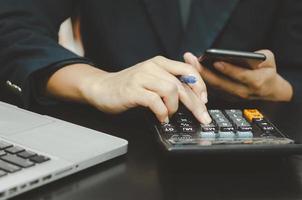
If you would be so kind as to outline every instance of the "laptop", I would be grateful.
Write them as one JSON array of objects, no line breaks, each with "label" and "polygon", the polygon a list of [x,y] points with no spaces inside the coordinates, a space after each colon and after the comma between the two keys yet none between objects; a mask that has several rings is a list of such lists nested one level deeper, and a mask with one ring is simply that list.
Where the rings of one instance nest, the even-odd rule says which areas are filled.
[{"label": "laptop", "polygon": [[77,172],[126,153],[128,143],[126,140],[70,123],[48,116],[34,113],[0,101],[0,200],[9,198]]}]

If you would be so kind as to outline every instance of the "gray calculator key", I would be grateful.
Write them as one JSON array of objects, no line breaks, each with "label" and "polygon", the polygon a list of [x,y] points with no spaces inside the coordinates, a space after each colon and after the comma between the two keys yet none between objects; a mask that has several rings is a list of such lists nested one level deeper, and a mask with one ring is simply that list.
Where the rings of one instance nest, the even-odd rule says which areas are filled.
[{"label": "gray calculator key", "polygon": [[232,121],[236,124],[247,123],[246,120],[240,117],[236,117],[238,118],[232,118]]},{"label": "gray calculator key", "polygon": [[212,139],[216,138],[216,133],[214,132],[200,132],[200,137],[206,139]]},{"label": "gray calculator key", "polygon": [[222,132],[226,132],[233,131],[236,129],[232,126],[228,126],[230,127],[220,127],[220,131]]},{"label": "gray calculator key", "polygon": [[249,122],[245,121],[238,122],[238,120],[235,124],[238,126],[251,126]]},{"label": "gray calculator key", "polygon": [[245,132],[246,131],[252,131],[252,126],[238,126],[237,129],[239,131]]},{"label": "gray calculator key", "polygon": [[243,131],[238,131],[237,133],[237,137],[240,138],[253,138],[253,133],[251,131],[247,131],[241,132]]},{"label": "gray calculator key", "polygon": [[217,126],[215,124],[211,123],[212,124],[201,124],[201,130],[204,132],[213,132],[217,131]]},{"label": "gray calculator key", "polygon": [[232,127],[232,124],[228,121],[224,122],[217,122],[217,125],[220,127]]},{"label": "gray calculator key", "polygon": [[235,133],[231,131],[227,132],[221,132],[217,133],[219,134],[219,138],[235,138]]},{"label": "gray calculator key", "polygon": [[229,115],[230,114],[235,114],[243,116],[242,115],[242,111],[238,109],[229,109],[224,111]]},{"label": "gray calculator key", "polygon": [[209,114],[222,114],[222,111],[221,110],[213,109],[212,110],[208,110]]},{"label": "gray calculator key", "polygon": [[214,120],[218,118],[225,118],[224,114],[219,110],[210,110],[208,111],[210,115]]},{"label": "gray calculator key", "polygon": [[237,119],[235,118],[245,119],[241,116],[243,115],[235,114],[228,114],[228,117],[231,119]]},{"label": "gray calculator key", "polygon": [[21,168],[15,165],[9,163],[2,160],[0,160],[0,169],[1,169],[7,172],[12,173],[16,172],[17,171],[21,170]]},{"label": "gray calculator key", "polygon": [[3,160],[9,162],[13,164],[21,167],[26,168],[30,167],[34,165],[34,163],[30,161],[17,156],[15,155],[9,154],[0,158]]},{"label": "gray calculator key", "polygon": [[214,118],[214,121],[218,124],[224,122],[228,122],[228,120],[224,117],[220,117],[218,118]]}]

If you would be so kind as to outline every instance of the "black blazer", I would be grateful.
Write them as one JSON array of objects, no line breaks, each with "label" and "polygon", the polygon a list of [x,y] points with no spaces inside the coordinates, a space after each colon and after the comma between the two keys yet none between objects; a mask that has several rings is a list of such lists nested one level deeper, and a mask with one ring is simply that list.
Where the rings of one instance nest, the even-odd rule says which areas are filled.
[{"label": "black blazer", "polygon": [[[200,15],[191,18],[186,31],[182,30],[178,5],[176,0],[39,0],[0,0],[0,84],[5,85],[28,105],[32,102],[37,75],[39,71],[53,71],[67,64],[74,63],[91,63],[109,71],[116,71],[120,70],[157,55],[162,55],[174,59],[181,60],[182,52],[189,51],[199,54],[209,47],[252,51],[267,48],[272,50],[276,55],[278,69],[293,73],[296,77],[290,76],[291,80],[298,87],[302,64],[302,1],[298,0],[227,0],[223,1],[213,0],[200,0],[199,6],[195,7]],[[61,47],[57,42],[57,34],[61,23],[75,13],[80,16],[82,37],[85,50],[85,58],[80,57]]]}]

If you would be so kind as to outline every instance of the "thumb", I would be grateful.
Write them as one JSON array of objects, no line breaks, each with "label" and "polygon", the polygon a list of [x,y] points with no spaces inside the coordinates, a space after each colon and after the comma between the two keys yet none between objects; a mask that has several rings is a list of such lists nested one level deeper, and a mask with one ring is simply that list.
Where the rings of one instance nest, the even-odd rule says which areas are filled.
[{"label": "thumb", "polygon": [[258,65],[258,68],[276,68],[275,57],[273,53],[269,50],[265,50],[267,49],[263,50],[256,51],[256,53],[261,53],[265,55],[266,56],[266,60],[265,60]]}]

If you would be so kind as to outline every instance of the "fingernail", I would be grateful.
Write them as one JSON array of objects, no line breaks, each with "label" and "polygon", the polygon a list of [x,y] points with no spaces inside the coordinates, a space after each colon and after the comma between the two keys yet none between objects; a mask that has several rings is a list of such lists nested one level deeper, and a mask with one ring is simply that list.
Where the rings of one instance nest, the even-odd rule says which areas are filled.
[{"label": "fingernail", "polygon": [[209,112],[203,112],[202,117],[205,124],[207,124],[211,123],[212,120],[208,113]]},{"label": "fingernail", "polygon": [[209,102],[208,101],[207,94],[206,92],[202,92],[201,95],[201,100],[205,103]]},{"label": "fingernail", "polygon": [[167,117],[164,119],[164,123],[169,123],[169,117]]},{"label": "fingernail", "polygon": [[218,62],[214,63],[215,68],[219,70],[224,70],[225,67],[223,63],[221,62]]}]

